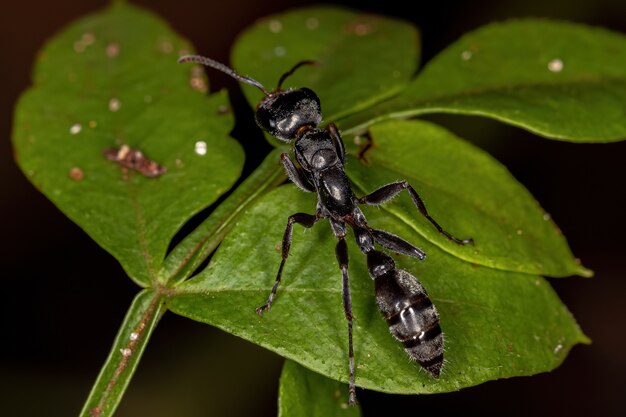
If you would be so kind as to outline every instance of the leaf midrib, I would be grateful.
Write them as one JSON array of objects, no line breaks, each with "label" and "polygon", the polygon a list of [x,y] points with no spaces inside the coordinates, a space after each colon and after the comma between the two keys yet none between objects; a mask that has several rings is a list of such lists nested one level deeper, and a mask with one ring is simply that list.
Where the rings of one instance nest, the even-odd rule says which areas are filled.
[{"label": "leaf midrib", "polygon": [[[131,177],[124,181],[127,183],[127,190],[133,213],[135,227],[137,234],[137,240],[142,257],[149,280],[154,288],[157,284],[158,279],[156,271],[153,264],[153,260],[149,248],[149,244],[146,233],[147,229],[145,219],[142,208],[137,197],[137,188],[133,183],[132,185]],[[133,173],[130,175],[139,175]]]},{"label": "leaf midrib", "polygon": [[[425,99],[420,97],[417,103],[426,103],[430,101],[444,101],[453,99],[456,97],[467,97],[479,94],[484,94],[488,93],[509,91],[521,89],[529,89],[545,87],[562,87],[584,85],[590,85],[604,83],[626,83],[626,74],[622,77],[596,76],[591,74],[585,74],[565,80],[550,80],[531,82],[524,82],[504,84],[497,84],[481,87],[470,88],[462,91],[446,93]],[[427,81],[421,81],[419,75],[414,85],[419,86],[420,83],[424,83]]]},{"label": "leaf midrib", "polygon": [[[518,90],[548,87],[566,87],[570,86],[577,87],[598,84],[626,84],[626,77],[613,77],[591,76],[586,75],[578,79],[561,80],[529,83],[505,84],[500,84],[482,87],[478,87],[424,98],[419,96],[415,99],[409,99],[406,105],[412,107],[405,110],[397,110],[382,114],[348,128],[343,133],[347,135],[356,134],[378,122],[392,118],[404,118],[437,111],[450,111],[455,109],[437,107],[456,100],[467,98],[471,98],[485,94],[511,92]],[[492,112],[483,110],[479,106],[473,109],[463,109],[459,111],[493,116]],[[399,99],[403,95],[396,95],[387,101],[379,102],[385,112],[385,106],[394,105],[393,100]],[[511,120],[501,116],[499,118],[521,127],[528,127],[524,122],[517,120]],[[555,134],[538,129],[534,126],[530,126],[534,131],[541,132],[549,136]],[[409,85],[414,86],[420,75]],[[563,137],[561,134],[554,137]]]}]

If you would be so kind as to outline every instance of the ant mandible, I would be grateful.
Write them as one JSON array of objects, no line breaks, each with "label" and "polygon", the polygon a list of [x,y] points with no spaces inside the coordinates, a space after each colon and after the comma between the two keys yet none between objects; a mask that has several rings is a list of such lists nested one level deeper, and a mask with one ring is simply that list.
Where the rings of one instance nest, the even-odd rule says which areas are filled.
[{"label": "ant mandible", "polygon": [[370,227],[358,204],[379,205],[388,201],[404,190],[408,192],[413,202],[423,216],[431,222],[437,230],[453,242],[462,245],[472,243],[472,239],[458,239],[443,229],[429,214],[421,198],[412,186],[405,181],[390,183],[365,196],[356,197],[344,170],[345,152],[343,141],[335,124],[331,123],[325,128],[318,127],[322,119],[320,100],[314,91],[308,88],[282,90],[283,81],[302,65],[314,64],[314,61],[303,61],[281,76],[276,89],[270,92],[258,81],[242,75],[225,65],[206,57],[193,54],[180,57],[179,62],[194,62],[219,70],[242,82],[255,86],[266,95],[257,106],[255,117],[258,125],[274,137],[287,143],[294,142],[293,149],[297,166],[286,152],[280,156],[288,177],[301,189],[318,195],[316,214],[298,213],[289,216],[282,241],[282,258],[274,284],[265,304],[255,310],[260,315],[271,308],[292,243],[292,227],[295,222],[309,229],[321,219],[328,219],[337,238],[336,255],[342,275],[342,296],[344,310],[348,325],[349,385],[349,404],[356,404],[355,372],[353,346],[353,320],[348,271],[348,253],[346,241],[346,224],[353,229],[359,249],[367,256],[368,271],[375,283],[376,301],[389,326],[392,335],[404,345],[405,351],[435,378],[439,377],[443,363],[444,339],[439,323],[439,315],[420,282],[407,271],[397,268],[391,257],[375,248],[375,243],[394,252],[422,260],[427,256],[422,250],[394,234]]}]

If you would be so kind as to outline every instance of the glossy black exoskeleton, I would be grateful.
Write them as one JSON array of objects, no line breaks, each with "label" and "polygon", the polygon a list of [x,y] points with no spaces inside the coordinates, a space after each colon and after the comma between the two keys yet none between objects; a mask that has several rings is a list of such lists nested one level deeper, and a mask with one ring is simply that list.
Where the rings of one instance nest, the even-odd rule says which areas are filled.
[{"label": "glossy black exoskeleton", "polygon": [[354,375],[355,371],[352,334],[353,321],[348,272],[348,252],[345,238],[348,225],[353,229],[359,249],[367,256],[368,271],[375,282],[376,301],[389,326],[392,335],[404,345],[406,352],[434,377],[439,377],[443,363],[444,341],[437,311],[423,287],[416,278],[407,271],[397,268],[391,257],[375,248],[375,243],[394,252],[423,260],[426,255],[422,250],[393,234],[370,227],[358,204],[381,205],[406,189],[417,208],[434,226],[438,231],[457,244],[469,244],[473,239],[458,239],[447,232],[429,215],[423,202],[413,187],[405,181],[390,183],[365,196],[356,197],[344,170],[345,158],[344,145],[338,130],[332,122],[325,128],[318,127],[322,120],[320,100],[313,90],[306,88],[282,90],[281,86],[284,79],[302,65],[314,63],[304,60],[282,76],[276,89],[270,92],[257,81],[239,74],[227,66],[208,58],[194,55],[181,57],[178,62],[195,62],[220,70],[241,81],[259,88],[265,95],[256,110],[256,120],[258,125],[273,136],[288,143],[292,142],[296,165],[287,153],[281,155],[282,163],[291,181],[304,191],[316,193],[318,197],[316,214],[297,213],[289,216],[282,242],[282,258],[274,284],[266,303],[256,310],[259,315],[270,308],[275,297],[292,241],[292,229],[294,222],[310,229],[319,219],[328,219],[337,240],[336,255],[342,275],[342,294],[345,316],[348,322],[349,390],[349,403],[354,404],[356,400]]}]

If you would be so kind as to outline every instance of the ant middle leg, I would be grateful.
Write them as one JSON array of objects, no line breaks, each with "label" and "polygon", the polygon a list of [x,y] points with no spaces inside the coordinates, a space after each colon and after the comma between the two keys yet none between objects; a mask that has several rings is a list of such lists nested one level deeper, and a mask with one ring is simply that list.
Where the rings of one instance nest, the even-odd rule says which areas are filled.
[{"label": "ant middle leg", "polygon": [[473,243],[473,238],[460,239],[452,235],[441,227],[429,214],[423,201],[413,187],[406,181],[397,181],[383,186],[368,195],[361,197],[357,200],[359,204],[378,205],[382,204],[390,200],[403,190],[406,190],[409,194],[415,205],[423,216],[432,223],[435,228],[442,234],[455,243],[462,245]]},{"label": "ant middle leg", "polygon": [[264,311],[269,311],[272,303],[276,295],[277,289],[281,281],[282,273],[285,263],[289,254],[292,238],[292,233],[293,223],[297,223],[307,228],[311,228],[320,218],[320,216],[303,213],[297,213],[290,216],[289,217],[282,241],[282,258],[276,278],[270,294],[265,304],[257,308],[255,312],[261,316]]}]

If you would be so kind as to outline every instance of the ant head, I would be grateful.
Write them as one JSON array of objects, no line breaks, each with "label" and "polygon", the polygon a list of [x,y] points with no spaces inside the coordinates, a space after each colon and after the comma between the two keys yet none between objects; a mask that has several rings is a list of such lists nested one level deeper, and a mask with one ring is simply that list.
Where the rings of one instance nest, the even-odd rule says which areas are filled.
[{"label": "ant head", "polygon": [[256,120],[258,125],[273,136],[285,142],[289,142],[295,138],[297,130],[305,126],[316,126],[321,122],[322,118],[320,101],[317,95],[311,90],[307,88],[291,89],[279,91],[270,94],[259,103],[256,113]]},{"label": "ant head", "polygon": [[187,55],[179,58],[178,62],[193,62],[202,64],[221,71],[240,81],[254,86],[260,89],[266,96],[257,106],[256,119],[258,125],[263,129],[278,139],[288,142],[294,139],[299,129],[305,126],[317,126],[322,120],[320,100],[314,92],[307,88],[282,90],[281,87],[284,80],[302,65],[316,65],[315,61],[301,61],[290,70],[281,76],[276,90],[270,92],[259,82],[251,78],[242,76],[227,66],[209,58],[196,55]]}]

